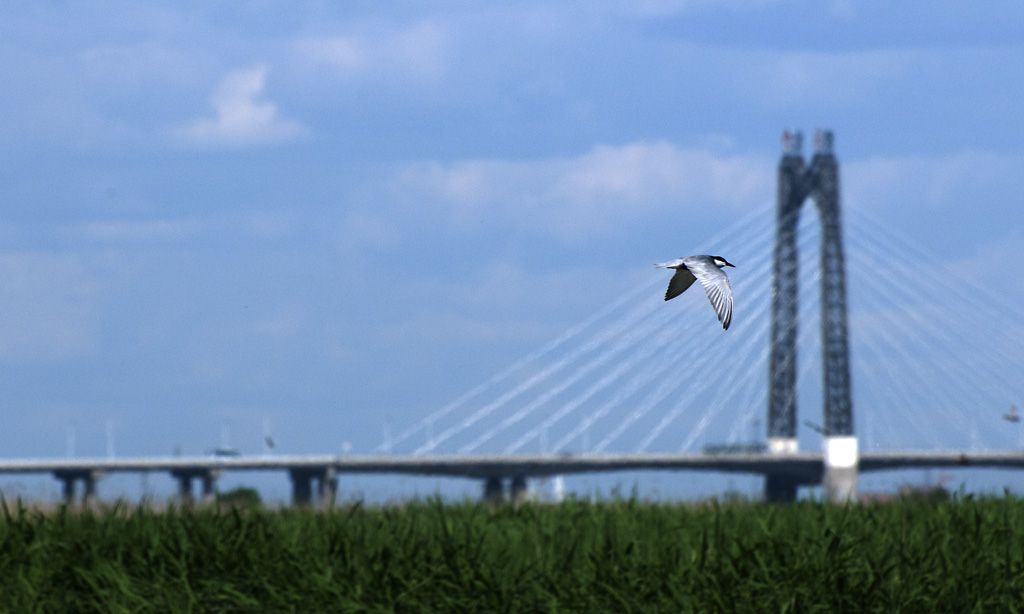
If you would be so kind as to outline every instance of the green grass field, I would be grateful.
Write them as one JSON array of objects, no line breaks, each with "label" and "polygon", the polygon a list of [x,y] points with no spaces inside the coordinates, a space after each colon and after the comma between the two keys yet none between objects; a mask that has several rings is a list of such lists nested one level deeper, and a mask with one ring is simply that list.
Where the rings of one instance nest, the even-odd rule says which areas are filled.
[{"label": "green grass field", "polygon": [[8,504],[0,521],[0,612],[825,612],[1012,612],[1024,610],[1024,499],[964,497],[950,502],[906,501],[890,504],[839,506],[810,503],[771,506],[756,504],[701,505],[649,504],[633,500],[491,507],[475,503],[446,504],[434,500],[376,509],[353,504],[327,513],[299,510],[153,510],[116,506],[100,513],[36,512]]}]

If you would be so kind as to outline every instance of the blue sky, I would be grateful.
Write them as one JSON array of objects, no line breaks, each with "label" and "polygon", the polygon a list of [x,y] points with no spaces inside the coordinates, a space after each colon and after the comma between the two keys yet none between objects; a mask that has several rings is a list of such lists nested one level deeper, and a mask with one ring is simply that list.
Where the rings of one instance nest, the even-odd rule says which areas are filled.
[{"label": "blue sky", "polygon": [[232,446],[257,453],[268,420],[283,452],[368,451],[380,443],[383,422],[406,425],[470,389],[654,274],[649,263],[684,255],[746,212],[773,199],[780,133],[786,128],[835,130],[845,206],[869,212],[943,259],[939,265],[1004,294],[1012,305],[1024,301],[1024,118],[1024,14],[1016,3],[723,0],[476,3],[472,2],[243,3],[5,2],[0,8],[0,383],[3,394],[3,456],[62,456],[73,431],[77,456],[103,456],[110,429],[119,455],[202,453],[229,433]]}]

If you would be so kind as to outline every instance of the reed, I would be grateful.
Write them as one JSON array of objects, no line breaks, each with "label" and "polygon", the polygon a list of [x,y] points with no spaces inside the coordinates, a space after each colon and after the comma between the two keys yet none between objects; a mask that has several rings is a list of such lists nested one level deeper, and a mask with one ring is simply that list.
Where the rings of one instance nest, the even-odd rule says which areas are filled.
[{"label": "reed", "polygon": [[805,502],[790,505],[645,503],[636,499],[492,507],[472,502],[417,501],[397,506],[372,507],[356,503],[327,512],[228,508],[188,510],[116,506],[97,512],[41,511],[5,503],[0,521],[0,612],[663,612],[1012,611],[1021,607],[1024,583],[1024,501],[1013,497],[977,498],[969,496],[943,502],[910,499],[895,503],[842,506]]}]

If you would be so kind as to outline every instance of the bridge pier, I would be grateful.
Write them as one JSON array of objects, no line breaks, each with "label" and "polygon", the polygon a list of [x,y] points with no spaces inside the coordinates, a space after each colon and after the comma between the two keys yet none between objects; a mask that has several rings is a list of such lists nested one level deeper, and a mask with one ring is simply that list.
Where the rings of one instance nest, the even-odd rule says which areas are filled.
[{"label": "bridge pier", "polygon": [[[790,475],[781,473],[769,473],[765,475],[764,490],[764,502],[776,503],[791,502],[796,500],[799,484],[799,480]],[[768,437],[768,453],[776,455],[794,454],[798,452],[798,441],[796,437]]]},{"label": "bridge pier", "polygon": [[558,474],[552,480],[552,494],[551,492],[552,500],[556,503],[560,503],[564,501],[565,495],[564,475]]},{"label": "bridge pier", "polygon": [[528,498],[529,494],[527,478],[524,476],[516,476],[512,478],[510,486],[510,500],[514,502],[520,502],[524,501]]},{"label": "bridge pier", "polygon": [[337,481],[336,472],[333,467],[323,467],[321,468],[313,468],[291,469],[289,473],[293,484],[292,505],[299,507],[308,507],[312,505],[314,498],[313,481],[317,481],[316,496],[317,502],[320,508],[327,509],[334,505],[337,492]]},{"label": "bridge pier", "polygon": [[81,506],[85,508],[89,507],[95,502],[96,490],[96,482],[103,476],[103,472],[89,469],[56,470],[53,475],[62,482],[62,493],[64,504],[68,506],[74,505],[75,493],[75,483],[79,481],[83,482],[83,489],[81,501]]},{"label": "bridge pier", "polygon": [[800,481],[792,476],[784,474],[770,474],[765,475],[764,494],[764,501],[770,503],[786,503],[795,501],[797,497],[797,493]]},{"label": "bridge pier", "polygon": [[57,475],[57,479],[62,480],[62,498],[65,505],[70,507],[74,502],[74,489],[75,479],[63,478]]},{"label": "bridge pier", "polygon": [[293,487],[292,496],[292,505],[299,507],[306,507],[312,502],[312,481],[313,477],[309,472],[303,471],[290,470],[290,475]]},{"label": "bridge pier", "polygon": [[859,463],[858,444],[856,437],[850,436],[830,436],[825,438],[824,469],[823,483],[826,500],[832,503],[841,504],[856,500],[857,496],[858,467]]},{"label": "bridge pier", "polygon": [[320,474],[319,481],[319,503],[322,508],[327,509],[333,507],[336,501],[338,482],[336,471],[333,467],[328,467]]},{"label": "bridge pier", "polygon": [[504,497],[504,489],[502,476],[492,476],[485,479],[483,489],[483,501],[490,503],[497,503],[502,501]]},{"label": "bridge pier", "polygon": [[[484,481],[483,492],[483,499],[485,502],[498,503],[505,500],[505,488],[504,483],[506,478],[499,476],[490,476]],[[508,500],[514,502],[519,502],[525,500],[529,494],[528,481],[527,476],[518,475],[513,477],[509,481]]]},{"label": "bridge pier", "polygon": [[171,470],[171,475],[178,483],[178,495],[180,505],[184,507],[195,504],[192,487],[193,480],[197,478],[201,480],[202,495],[200,500],[204,505],[213,501],[215,496],[215,483],[220,474],[218,470]]}]

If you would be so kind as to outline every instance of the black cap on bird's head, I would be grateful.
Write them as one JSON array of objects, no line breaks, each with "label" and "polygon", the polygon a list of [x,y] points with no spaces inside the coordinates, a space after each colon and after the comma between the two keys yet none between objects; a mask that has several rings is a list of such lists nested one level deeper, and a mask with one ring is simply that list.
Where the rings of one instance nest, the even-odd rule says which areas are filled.
[{"label": "black cap on bird's head", "polygon": [[721,268],[726,266],[735,268],[735,266],[727,261],[723,257],[717,256],[711,256],[713,262],[717,267]]}]

